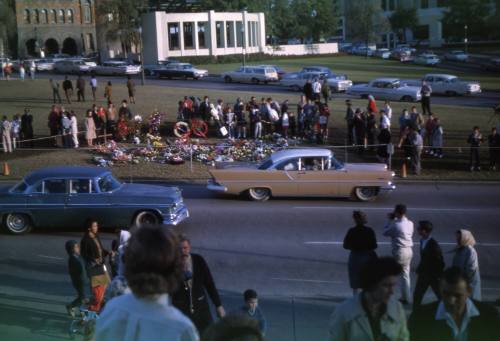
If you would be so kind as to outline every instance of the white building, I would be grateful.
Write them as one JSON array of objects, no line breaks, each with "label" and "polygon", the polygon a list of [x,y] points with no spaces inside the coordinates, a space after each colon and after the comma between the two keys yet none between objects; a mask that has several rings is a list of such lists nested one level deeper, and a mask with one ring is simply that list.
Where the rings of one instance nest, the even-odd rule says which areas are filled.
[{"label": "white building", "polygon": [[158,11],[145,14],[142,19],[143,29],[144,60],[147,64],[152,63],[172,57],[197,56],[215,56],[235,54],[265,52],[265,18],[264,13],[233,12],[217,12],[212,11],[195,13],[169,13]]}]

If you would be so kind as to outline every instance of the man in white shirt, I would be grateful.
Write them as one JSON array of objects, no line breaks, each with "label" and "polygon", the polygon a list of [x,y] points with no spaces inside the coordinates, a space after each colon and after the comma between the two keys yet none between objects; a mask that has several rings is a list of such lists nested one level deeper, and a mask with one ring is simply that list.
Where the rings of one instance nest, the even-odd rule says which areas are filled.
[{"label": "man in white shirt", "polygon": [[412,251],[413,243],[414,224],[406,216],[407,207],[401,203],[395,206],[394,212],[389,214],[389,220],[385,227],[384,236],[391,237],[392,250],[392,254],[395,260],[403,267],[401,291],[401,302],[404,304],[409,304],[411,295],[410,290],[410,266],[413,253]]},{"label": "man in white shirt", "polygon": [[321,97],[321,92],[322,86],[318,79],[316,78],[313,83],[312,85],[313,91],[313,97],[314,101],[320,101]]}]

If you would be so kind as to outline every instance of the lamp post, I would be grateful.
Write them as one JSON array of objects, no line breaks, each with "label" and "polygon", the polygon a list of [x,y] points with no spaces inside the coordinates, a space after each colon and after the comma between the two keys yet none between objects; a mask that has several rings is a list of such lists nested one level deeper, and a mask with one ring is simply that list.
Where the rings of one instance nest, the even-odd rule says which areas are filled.
[{"label": "lamp post", "polygon": [[242,49],[243,61],[243,68],[246,64],[246,50],[245,27],[245,23],[246,22],[242,21],[241,32]]},{"label": "lamp post", "polygon": [[465,52],[467,55],[468,51],[468,34],[467,36],[468,30],[468,25],[464,25],[464,34],[465,32],[464,38]]},{"label": "lamp post", "polygon": [[138,30],[139,36],[140,49],[141,75],[141,85],[145,85],[145,77],[144,66],[143,49],[142,30],[142,26],[139,26]]}]

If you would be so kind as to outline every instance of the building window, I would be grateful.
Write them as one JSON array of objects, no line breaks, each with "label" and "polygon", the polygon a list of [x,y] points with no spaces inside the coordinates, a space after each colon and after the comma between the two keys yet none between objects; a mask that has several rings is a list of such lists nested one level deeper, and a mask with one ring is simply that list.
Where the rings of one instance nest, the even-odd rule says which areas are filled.
[{"label": "building window", "polygon": [[183,32],[184,48],[187,49],[194,49],[193,32],[194,23],[192,22],[186,22],[184,23],[183,24]]},{"label": "building window", "polygon": [[58,12],[58,22],[62,24],[66,23],[65,22],[65,14],[64,10],[60,9]]},{"label": "building window", "polygon": [[91,23],[92,21],[91,9],[91,5],[90,1],[86,1],[83,6],[83,13],[84,23]]},{"label": "building window", "polygon": [[220,21],[217,21],[216,24],[216,42],[217,48],[224,48],[224,40],[225,42],[224,35],[224,22]]},{"label": "building window", "polygon": [[86,35],[87,45],[87,46],[91,51],[95,51],[94,41],[93,38],[92,33],[91,35],[90,33]]},{"label": "building window", "polygon": [[38,9],[35,9],[34,12],[34,22],[35,24],[39,24],[40,22],[40,14]]},{"label": "building window", "polygon": [[26,24],[30,24],[31,22],[31,14],[29,9],[25,9],[24,12],[24,23]]},{"label": "building window", "polygon": [[247,42],[248,40],[247,46],[251,47],[252,45],[253,47],[252,36],[252,24],[251,22],[247,22],[248,29],[247,30]]},{"label": "building window", "polygon": [[179,49],[179,23],[170,23],[168,24],[169,42],[169,50],[175,50]]},{"label": "building window", "polygon": [[43,24],[47,24],[48,22],[48,15],[47,10],[43,9],[40,12],[40,23]]},{"label": "building window", "polygon": [[253,45],[251,46],[257,46],[257,22],[252,22],[252,39]]},{"label": "building window", "polygon": [[233,47],[235,46],[234,27],[234,23],[233,21],[230,21],[226,22],[226,47]]},{"label": "building window", "polygon": [[68,23],[73,24],[74,22],[74,16],[73,11],[72,9],[68,9],[66,13],[67,21]]},{"label": "building window", "polygon": [[243,45],[243,39],[244,33],[243,28],[243,24],[241,21],[237,21],[236,24],[236,46],[238,47],[242,47]]},{"label": "building window", "polygon": [[207,48],[206,41],[205,31],[207,24],[207,22],[199,22],[197,23],[198,27],[198,47],[201,48]]},{"label": "building window", "polygon": [[50,22],[51,24],[55,24],[57,21],[57,15],[56,10],[51,10],[50,13]]}]

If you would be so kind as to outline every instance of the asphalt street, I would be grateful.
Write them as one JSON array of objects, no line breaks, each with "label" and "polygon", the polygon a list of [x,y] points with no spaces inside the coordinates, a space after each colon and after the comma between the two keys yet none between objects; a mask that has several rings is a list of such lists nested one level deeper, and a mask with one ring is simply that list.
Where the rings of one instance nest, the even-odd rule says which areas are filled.
[{"label": "asphalt street", "polygon": [[[289,94],[290,98],[297,98],[301,94],[291,90],[278,84],[267,84],[226,83],[220,77],[210,76],[206,78],[198,80],[169,79],[160,79],[153,77],[147,77],[146,84],[176,88],[183,88],[201,90],[207,89],[225,91],[264,92],[274,94]],[[491,108],[500,103],[500,92],[488,91],[483,91],[482,93],[471,96],[459,96],[455,97],[433,96],[432,101],[435,104],[464,106],[468,107],[484,107]],[[110,80],[114,84],[125,83],[126,79],[123,77],[98,76],[98,79]],[[63,80],[65,75],[59,75],[43,73],[38,73],[37,78],[47,79],[52,78]],[[332,98],[344,99],[351,98],[358,98],[344,93],[334,93]],[[136,84],[140,84],[140,76],[134,76]],[[233,101],[237,98],[226,98],[226,101]]]},{"label": "asphalt street", "polygon": [[[390,255],[389,240],[381,235],[388,214],[396,203],[407,203],[409,218],[415,222],[426,218],[435,224],[435,238],[442,244],[447,264],[451,261],[455,231],[463,227],[472,230],[478,242],[477,249],[479,256],[484,300],[492,301],[500,297],[500,276],[499,270],[500,233],[497,229],[500,216],[500,184],[432,183],[400,183],[396,191],[372,203],[362,203],[341,199],[273,199],[263,203],[250,202],[236,197],[216,196],[205,189],[203,185],[181,185],[191,217],[175,230],[186,234],[192,239],[193,250],[206,258],[222,296],[226,311],[236,309],[241,303],[241,293],[248,288],[255,288],[260,296],[261,304],[269,323],[268,340],[320,340],[326,338],[328,318],[336,303],[350,296],[347,272],[348,253],[342,247],[342,240],[348,228],[352,226],[351,212],[355,209],[362,209],[368,214],[369,225],[375,229],[379,243],[378,255]],[[83,232],[69,229],[53,231],[46,229],[24,236],[0,235],[0,334],[3,340],[43,340],[66,339],[69,320],[65,313],[64,304],[70,301],[73,294],[66,268],[65,241],[69,239],[80,239]],[[109,246],[114,235],[104,232],[102,236],[105,246]],[[417,235],[412,268],[419,262]],[[433,298],[429,292],[426,301]]]}]

